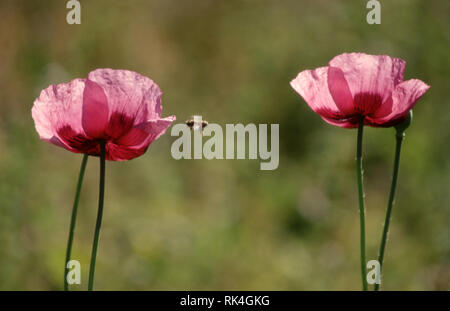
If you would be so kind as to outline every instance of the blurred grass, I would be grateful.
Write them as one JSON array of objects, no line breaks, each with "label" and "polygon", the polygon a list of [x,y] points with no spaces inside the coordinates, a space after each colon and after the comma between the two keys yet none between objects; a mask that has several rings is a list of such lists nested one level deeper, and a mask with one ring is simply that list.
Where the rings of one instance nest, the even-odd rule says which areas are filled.
[{"label": "blurred grass", "polygon": [[[70,26],[65,23],[65,1],[3,0],[0,5],[0,191],[0,290],[61,290],[63,265],[70,213],[81,156],[39,141],[30,113],[33,101],[44,87],[87,75],[93,68],[108,67],[134,70],[155,79],[163,91],[163,115],[176,114],[180,123],[195,112],[214,123],[280,123],[280,165],[277,171],[259,171],[259,161],[172,160],[169,147],[175,139],[168,133],[155,142],[143,157],[126,163],[108,163],[105,213],[98,258],[96,289],[223,290],[328,290],[359,289],[359,229],[354,166],[355,132],[325,125],[288,85],[300,70],[322,66],[338,53],[356,51],[400,57],[407,61],[405,79],[420,78],[433,86],[416,107],[413,126],[408,130],[403,151],[398,192],[385,264],[384,289],[449,290],[450,276],[450,216],[449,107],[448,86],[450,82],[450,2],[442,0],[410,0],[382,1],[382,25],[366,24],[366,1],[271,1],[267,0],[221,1],[205,0],[171,1],[82,1],[82,24]],[[365,137],[365,176],[367,211],[368,260],[376,258],[390,182],[395,133],[390,129],[367,129]],[[90,252],[96,212],[98,173],[98,159],[90,158],[80,205],[73,256],[82,263],[82,288],[86,287]]]}]

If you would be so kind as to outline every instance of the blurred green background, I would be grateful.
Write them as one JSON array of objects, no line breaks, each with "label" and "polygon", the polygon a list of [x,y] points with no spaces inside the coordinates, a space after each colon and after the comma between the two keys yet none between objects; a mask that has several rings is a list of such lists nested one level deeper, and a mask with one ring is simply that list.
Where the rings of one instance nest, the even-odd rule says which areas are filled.
[{"label": "blurred green background", "polygon": [[[68,228],[78,172],[82,157],[39,140],[31,116],[32,103],[42,89],[53,83],[67,82],[96,68],[107,67],[134,70],[155,80],[163,91],[163,115],[176,115],[180,123],[196,113],[213,123],[280,123],[280,165],[276,171],[259,171],[259,160],[173,160],[170,155],[170,145],[176,138],[169,131],[152,145],[144,156],[128,162],[108,162],[105,209],[96,273],[96,290],[360,290],[359,221],[354,167],[356,131],[337,128],[324,123],[288,85],[301,70],[324,66],[336,54],[355,51],[399,57],[408,61],[404,79],[419,78],[432,86],[416,106],[413,123],[407,134],[403,150],[398,191],[385,262],[383,288],[391,290],[448,290],[450,281],[450,160],[450,102],[448,93],[450,80],[450,2],[446,0],[406,0],[382,1],[382,25],[367,25],[365,1],[294,0],[282,1],[257,0],[237,1],[226,0],[82,1],[82,25],[67,25],[65,1],[1,0],[0,8],[0,290],[61,290],[63,283],[63,270]],[[364,150],[368,259],[376,259],[388,196],[395,143],[393,129],[366,129]],[[98,158],[90,158],[81,199],[73,255],[82,264],[82,285],[72,289],[86,289],[98,194]]]}]

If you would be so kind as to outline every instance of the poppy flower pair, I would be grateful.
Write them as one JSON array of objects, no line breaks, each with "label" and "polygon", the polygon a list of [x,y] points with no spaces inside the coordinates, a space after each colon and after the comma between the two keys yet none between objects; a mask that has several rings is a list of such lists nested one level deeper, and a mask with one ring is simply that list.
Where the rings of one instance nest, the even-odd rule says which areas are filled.
[{"label": "poppy flower pair", "polygon": [[[141,155],[146,151],[150,143],[162,135],[174,120],[174,116],[161,119],[161,92],[158,86],[151,80],[134,72],[123,70],[99,69],[88,74],[88,79],[76,79],[69,83],[53,85],[42,91],[40,97],[35,101],[32,113],[37,131],[42,139],[73,152],[100,155],[99,141],[106,141],[106,160],[128,160]],[[389,127],[400,123],[405,119],[420,97],[428,90],[429,86],[420,80],[414,79],[403,81],[405,61],[385,55],[378,56],[359,53],[338,55],[329,62],[329,66],[303,71],[291,82],[291,86],[305,99],[306,103],[328,123],[345,128],[357,128],[360,115],[364,117],[364,124],[376,127]]]},{"label": "poppy flower pair", "polygon": [[[100,178],[99,207],[92,253],[89,280],[89,289],[93,289],[95,262],[103,208],[105,165],[105,159],[116,161],[130,160],[143,154],[154,140],[161,136],[175,119],[175,116],[161,118],[161,89],[150,79],[134,72],[123,70],[99,69],[90,72],[86,79],[77,79],[65,84],[53,85],[42,91],[39,98],[35,100],[32,113],[36,129],[41,139],[73,152],[85,154],[80,173],[74,205],[67,249],[66,264],[70,257],[78,200],[88,155],[100,156]],[[302,71],[291,83],[295,91],[302,96],[311,109],[317,113],[327,122],[333,125],[345,128],[358,128],[357,151],[357,171],[361,221],[361,263],[363,283],[363,289],[367,289],[365,270],[365,244],[364,205],[362,181],[362,136],[364,124],[375,127],[387,127],[396,126],[401,133],[397,137],[397,147],[392,186],[380,251],[380,260],[382,264],[390,214],[392,207],[398,170],[401,143],[405,126],[399,126],[408,120],[411,110],[422,95],[428,90],[429,86],[420,80],[414,79],[403,81],[406,61],[384,55],[378,56],[359,53],[337,55],[330,61],[328,66],[315,69]],[[65,279],[65,289],[69,288]]]}]

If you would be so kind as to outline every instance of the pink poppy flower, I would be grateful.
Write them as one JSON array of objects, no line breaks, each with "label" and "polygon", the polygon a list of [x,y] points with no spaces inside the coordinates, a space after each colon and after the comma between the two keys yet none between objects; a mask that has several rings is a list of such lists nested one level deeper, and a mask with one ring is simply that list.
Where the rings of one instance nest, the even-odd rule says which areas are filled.
[{"label": "pink poppy flower", "polygon": [[389,127],[400,123],[405,119],[420,97],[428,90],[429,86],[420,80],[414,79],[403,81],[403,75],[406,64],[404,60],[383,55],[369,55],[361,53],[346,53],[334,57],[329,63],[329,67],[321,67],[314,70],[304,70],[290,83],[296,92],[302,96],[311,109],[317,113],[327,122],[333,125],[346,128],[353,128],[358,127],[359,118],[363,116],[365,125],[377,127]]},{"label": "pink poppy flower", "polygon": [[76,79],[68,83],[52,85],[42,91],[39,97],[35,100],[32,113],[36,129],[41,139],[76,153],[83,153],[96,156],[100,156],[100,142],[105,143],[105,156],[107,160],[120,161],[133,159],[143,154],[154,140],[161,136],[175,119],[175,115],[161,119],[161,89],[150,79],[132,71],[107,69],[98,69],[89,73],[88,79]]}]

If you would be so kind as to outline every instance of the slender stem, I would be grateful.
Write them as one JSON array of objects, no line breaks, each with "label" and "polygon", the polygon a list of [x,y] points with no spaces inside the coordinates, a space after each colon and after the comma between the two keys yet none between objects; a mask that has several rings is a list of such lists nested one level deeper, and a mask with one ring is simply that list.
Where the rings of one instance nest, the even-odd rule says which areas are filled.
[{"label": "slender stem", "polygon": [[78,206],[80,195],[84,177],[85,170],[87,163],[89,155],[85,154],[82,161],[81,165],[77,184],[75,197],[73,205],[68,240],[66,254],[65,266],[64,271],[64,290],[67,291],[69,290],[69,285],[67,281],[67,277],[69,269],[67,266],[68,262],[70,261],[73,241],[76,222]]},{"label": "slender stem", "polygon": [[359,200],[360,220],[360,249],[362,282],[362,288],[365,292],[367,290],[366,271],[365,242],[365,214],[364,201],[363,180],[362,157],[363,125],[364,127],[364,117],[361,116],[359,121],[358,130],[357,143],[356,166],[357,175],[358,193]]},{"label": "slender stem", "polygon": [[[401,149],[404,136],[403,132],[397,133],[396,138],[396,149],[394,163],[393,174],[388,205],[386,212],[384,227],[382,235],[379,253],[378,261],[380,265],[380,273],[382,270],[383,262],[388,233],[392,209],[393,207],[395,196],[398,174],[400,159]],[[375,284],[374,290],[379,290],[381,284]]]},{"label": "slender stem", "polygon": [[105,144],[103,141],[100,145],[101,152],[100,153],[100,175],[99,192],[98,211],[96,224],[94,237],[91,258],[89,275],[89,279],[88,290],[93,291],[95,269],[98,244],[101,226],[102,220],[104,200],[105,172]]}]

